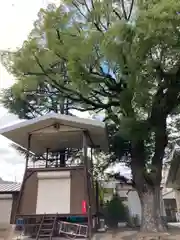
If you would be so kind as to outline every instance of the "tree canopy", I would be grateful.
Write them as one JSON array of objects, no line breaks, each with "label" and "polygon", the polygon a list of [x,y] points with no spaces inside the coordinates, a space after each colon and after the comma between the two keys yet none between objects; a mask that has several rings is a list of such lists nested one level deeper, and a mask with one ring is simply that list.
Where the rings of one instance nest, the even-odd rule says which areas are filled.
[{"label": "tree canopy", "polygon": [[[30,118],[51,111],[59,112],[62,100],[66,98],[71,109],[76,109],[80,111],[91,111],[102,114],[109,130],[112,158],[113,162],[125,159],[131,168],[135,185],[141,199],[145,201],[147,195],[160,189],[162,165],[165,149],[168,143],[167,118],[172,114],[177,114],[180,101],[180,48],[180,15],[178,11],[180,7],[180,2],[175,0],[121,1],[106,0],[102,1],[96,0],[66,0],[59,6],[49,5],[47,9],[41,9],[33,29],[21,48],[14,52],[2,52],[2,60],[8,71],[15,76],[16,82],[12,87],[4,92],[2,100],[3,104],[11,111],[18,114],[22,118]],[[154,228],[158,230],[162,229],[157,219],[151,225],[143,217],[144,229]],[[153,205],[158,209],[159,205]]]}]

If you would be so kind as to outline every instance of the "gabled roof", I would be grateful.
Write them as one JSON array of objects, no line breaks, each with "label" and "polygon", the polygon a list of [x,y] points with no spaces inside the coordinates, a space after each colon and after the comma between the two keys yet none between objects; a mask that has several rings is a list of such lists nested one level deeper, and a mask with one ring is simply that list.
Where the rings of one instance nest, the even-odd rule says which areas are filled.
[{"label": "gabled roof", "polygon": [[82,136],[85,130],[88,134],[88,146],[94,147],[99,147],[103,150],[108,151],[108,145],[106,127],[104,123],[100,121],[88,119],[85,119],[77,117],[64,115],[62,114],[51,113],[40,117],[38,117],[31,120],[28,120],[0,129],[0,134],[6,137],[12,141],[26,149],[28,148],[28,135],[31,134],[31,150],[32,152],[40,154],[45,152],[47,148],[51,151],[59,150],[65,148],[81,148],[82,146],[83,137]]},{"label": "gabled roof", "polygon": [[8,193],[13,192],[19,192],[21,187],[21,184],[19,183],[2,183],[4,182],[0,183],[0,193],[7,192],[5,193],[10,192]]}]

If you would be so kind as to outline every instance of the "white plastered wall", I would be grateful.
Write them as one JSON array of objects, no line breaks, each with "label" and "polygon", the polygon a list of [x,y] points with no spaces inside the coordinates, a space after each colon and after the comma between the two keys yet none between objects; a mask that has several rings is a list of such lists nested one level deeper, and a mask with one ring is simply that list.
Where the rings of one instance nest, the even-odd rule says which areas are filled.
[{"label": "white plastered wall", "polygon": [[177,211],[180,211],[180,191],[179,190],[175,190],[175,196],[177,207]]},{"label": "white plastered wall", "polygon": [[134,191],[129,191],[128,194],[128,206],[129,212],[132,217],[138,215],[139,220],[141,221],[141,205],[139,197],[137,192],[133,190]]},{"label": "white plastered wall", "polygon": [[10,224],[11,213],[12,209],[12,194],[0,194],[0,226],[6,224]]},{"label": "white plastered wall", "polygon": [[70,212],[70,183],[71,185],[70,171],[50,171],[48,172],[38,172],[37,176],[38,178],[38,192],[37,197],[36,214],[45,214],[43,213],[52,214],[58,213],[61,214],[69,214]]}]

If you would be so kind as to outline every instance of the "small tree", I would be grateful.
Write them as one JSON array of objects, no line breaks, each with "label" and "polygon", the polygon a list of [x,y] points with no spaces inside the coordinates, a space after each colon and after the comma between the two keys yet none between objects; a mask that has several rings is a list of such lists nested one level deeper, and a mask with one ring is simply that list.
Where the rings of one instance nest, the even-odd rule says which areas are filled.
[{"label": "small tree", "polygon": [[117,227],[119,222],[126,222],[128,218],[127,213],[127,209],[125,205],[123,203],[120,198],[117,194],[114,194],[111,200],[107,202],[104,208],[105,219],[107,223],[110,227]]}]

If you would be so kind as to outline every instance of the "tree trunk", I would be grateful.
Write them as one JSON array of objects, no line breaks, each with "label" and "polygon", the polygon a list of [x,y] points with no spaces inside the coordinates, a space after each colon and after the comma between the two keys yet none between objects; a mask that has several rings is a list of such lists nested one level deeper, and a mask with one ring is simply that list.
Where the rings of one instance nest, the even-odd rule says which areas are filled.
[{"label": "tree trunk", "polygon": [[142,211],[141,222],[141,226],[140,230],[143,232],[163,232],[167,230],[162,218],[161,206],[160,201],[161,200],[160,195],[160,187],[155,187],[147,186],[147,188],[145,192],[139,192],[139,195],[141,203]]},{"label": "tree trunk", "polygon": [[140,230],[143,232],[163,232],[167,230],[162,218],[161,207],[160,201],[161,201],[160,195],[161,193],[160,187],[162,178],[161,179],[162,169],[162,161],[164,154],[165,143],[166,135],[165,133],[159,136],[156,131],[155,151],[152,159],[151,166],[151,170],[147,172],[147,168],[145,158],[146,158],[144,141],[139,141],[132,145],[132,150],[131,156],[132,158],[131,163],[131,167],[133,178],[134,183],[140,199],[141,203],[142,212],[141,217],[141,226]]}]

